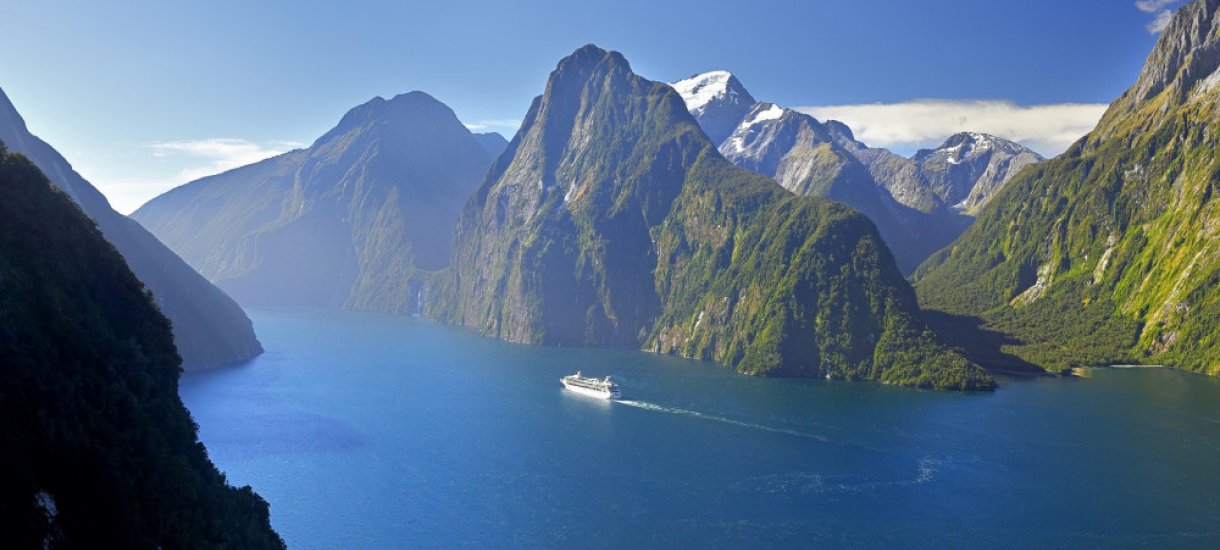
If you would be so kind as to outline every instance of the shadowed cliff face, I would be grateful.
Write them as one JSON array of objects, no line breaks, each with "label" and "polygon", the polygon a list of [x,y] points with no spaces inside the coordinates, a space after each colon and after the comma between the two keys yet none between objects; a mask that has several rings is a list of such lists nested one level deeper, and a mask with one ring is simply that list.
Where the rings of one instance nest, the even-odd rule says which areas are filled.
[{"label": "shadowed cliff face", "polygon": [[178,397],[179,360],[169,322],[159,311],[116,250],[66,194],[59,191],[22,155],[6,153],[0,144],[0,358],[0,533],[5,545],[17,548],[45,547],[176,548],[207,547],[281,548],[283,544],[269,525],[267,504],[248,488],[226,487],[224,476],[208,461],[191,418]]},{"label": "shadowed cliff face", "polygon": [[991,388],[991,379],[980,369],[944,348],[922,325],[914,297],[869,220],[846,207],[820,198],[794,196],[768,179],[726,162],[699,128],[679,95],[666,85],[637,77],[620,54],[587,45],[559,63],[541,96],[534,101],[522,127],[469,202],[459,222],[451,267],[436,276],[428,309],[433,316],[512,341],[538,344],[633,347],[718,361],[750,374],[874,379],[901,384],[962,388]]},{"label": "shadowed cliff face", "polygon": [[982,316],[992,329],[1011,334],[1024,343],[1015,350],[1024,359],[1057,369],[1079,364],[1141,361],[1163,363],[1214,374],[1220,372],[1220,341],[1213,337],[1220,326],[1220,263],[1215,252],[1220,246],[1220,216],[1214,190],[1220,179],[1216,155],[1220,122],[1220,16],[1220,0],[1199,0],[1182,7],[1163,32],[1136,83],[1110,106],[1095,130],[1058,157],[1021,172],[981,213],[977,223],[956,243],[920,268],[919,292],[926,305],[953,313]]},{"label": "shadowed cliff face", "polygon": [[419,91],[388,99],[376,98],[347,112],[338,125],[307,148],[183,185],[150,201],[132,215],[210,279],[245,305],[329,305],[393,313],[417,312],[425,273],[444,267],[450,257],[453,227],[464,202],[479,182],[504,139],[493,133],[474,137],[444,104]]},{"label": "shadowed cliff face", "polygon": [[65,159],[48,144],[29,133],[23,120],[4,94],[0,90],[0,139],[6,142],[11,150],[25,155],[46,174],[52,182],[70,196],[99,227],[105,236],[121,253],[134,273],[151,290],[158,305],[173,324],[176,345],[186,368],[201,368],[248,359],[262,352],[251,322],[232,299],[201,276],[136,222],[114,211],[101,193],[74,171]]}]

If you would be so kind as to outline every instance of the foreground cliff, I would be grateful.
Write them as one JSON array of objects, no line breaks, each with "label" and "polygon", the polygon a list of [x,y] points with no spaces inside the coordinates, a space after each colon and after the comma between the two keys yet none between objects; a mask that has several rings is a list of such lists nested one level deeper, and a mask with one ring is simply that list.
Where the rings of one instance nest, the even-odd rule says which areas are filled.
[{"label": "foreground cliff", "polygon": [[80,207],[98,226],[108,241],[118,249],[134,273],[151,290],[162,312],[172,321],[175,344],[187,368],[209,367],[248,359],[263,352],[251,322],[235,301],[201,276],[139,224],[113,210],[103,195],[76,172],[55,149],[29,132],[24,121],[0,89],[0,137],[11,150],[24,154]]},{"label": "foreground cliff", "polygon": [[25,156],[7,153],[0,144],[0,358],[0,537],[6,547],[198,548],[202,547],[279,548],[284,544],[270,528],[267,504],[247,487],[237,489],[227,486],[197,439],[195,426],[176,393],[180,364],[168,323],[115,249],[67,195],[56,190]]},{"label": "foreground cliff", "polygon": [[920,267],[918,289],[925,306],[983,320],[990,328],[1014,337],[1008,350],[1026,360],[1056,370],[1074,365],[1151,361],[1220,375],[1220,254],[1220,199],[1214,191],[1220,182],[1220,161],[1216,156],[1220,124],[1220,0],[1198,0],[1179,10],[1162,34],[1135,84],[1113,103],[1095,129],[1061,156],[1021,172],[981,213],[977,223],[955,244]]},{"label": "foreground cliff", "polygon": [[560,62],[505,153],[496,161],[459,220],[451,265],[435,279],[428,312],[439,319],[476,328],[489,335],[521,343],[639,348],[717,361],[749,374],[879,380],[895,384],[964,389],[990,388],[994,383],[983,370],[943,346],[923,325],[915,299],[872,223],[849,207],[819,198],[794,196],[769,179],[728,163],[699,128],[679,96],[671,87],[636,76],[620,54],[586,46]]}]

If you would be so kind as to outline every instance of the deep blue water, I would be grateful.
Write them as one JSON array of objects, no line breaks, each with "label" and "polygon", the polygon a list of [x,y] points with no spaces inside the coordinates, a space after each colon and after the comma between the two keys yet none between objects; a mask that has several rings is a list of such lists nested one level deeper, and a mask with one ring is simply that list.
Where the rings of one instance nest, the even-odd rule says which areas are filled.
[{"label": "deep blue water", "polygon": [[[271,503],[272,523],[292,548],[545,547],[772,547],[845,546],[932,547],[1123,546],[1220,547],[1220,380],[1166,369],[1096,369],[1091,379],[1008,381],[995,393],[967,394],[894,388],[877,384],[748,378],[711,364],[635,352],[517,346],[418,319],[336,311],[254,311],[250,312],[267,354],[243,366],[183,376],[181,391],[213,460],[234,484],[249,484]],[[609,403],[565,392],[557,378],[575,371],[617,376],[627,403]]]}]

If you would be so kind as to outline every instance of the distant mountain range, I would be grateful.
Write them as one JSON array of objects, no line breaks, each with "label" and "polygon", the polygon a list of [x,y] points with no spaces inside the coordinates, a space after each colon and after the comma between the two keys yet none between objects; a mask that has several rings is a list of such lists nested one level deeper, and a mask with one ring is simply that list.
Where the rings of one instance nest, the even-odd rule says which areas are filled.
[{"label": "distant mountain range", "polygon": [[120,252],[132,270],[152,293],[161,310],[173,323],[175,343],[187,369],[214,366],[248,359],[262,352],[251,322],[232,299],[201,276],[139,224],[113,210],[103,195],[76,172],[55,149],[29,132],[24,121],[5,94],[0,89],[0,138],[11,150],[25,155],[96,222],[104,235]]},{"label": "distant mountain range", "polygon": [[497,134],[471,134],[446,105],[422,92],[412,92],[389,99],[376,98],[347,112],[336,126],[309,147],[189,183],[154,198],[131,215],[187,261],[244,305],[335,306],[400,314],[418,312],[425,274],[448,265],[453,229],[463,205],[507,142]]},{"label": "distant mountain range", "polygon": [[[69,196],[57,189],[27,157],[7,151],[0,141],[0,405],[0,532],[5,548],[104,548],[283,548],[283,543],[270,527],[267,503],[249,488],[230,488],[199,442],[194,424],[178,396],[179,359],[169,321],[161,314],[117,250]],[[92,187],[75,187],[76,192],[92,191]]]},{"label": "distant mountain range", "polygon": [[983,323],[986,329],[1009,336],[1003,351],[1020,359],[1053,369],[1119,362],[1154,362],[1220,375],[1220,197],[1215,193],[1220,177],[1220,27],[1220,0],[1197,0],[1179,9],[1162,33],[1134,85],[1112,103],[1095,129],[1058,157],[1021,172],[983,207],[976,223],[953,246],[937,254],[918,270],[918,290],[925,305],[967,319],[965,325]]},{"label": "distant mountain range", "polygon": [[622,55],[587,45],[561,61],[532,105],[521,128],[472,197],[459,220],[451,266],[437,275],[428,305],[434,318],[476,328],[488,335],[522,343],[639,348],[717,361],[751,374],[879,380],[894,384],[963,389],[991,388],[994,382],[984,371],[944,346],[926,329],[912,291],[871,222],[850,208],[816,197],[796,197],[767,178],[733,165],[718,153],[672,87],[636,76]]},{"label": "distant mountain range", "polygon": [[824,197],[843,202],[863,212],[875,222],[904,272],[910,272],[932,253],[951,242],[974,220],[970,217],[1011,177],[1028,165],[1043,159],[1036,153],[1012,141],[977,133],[958,133],[934,150],[922,150],[909,160],[884,149],[872,148],[857,140],[847,126],[837,121],[820,122],[811,116],[770,103],[757,102],[737,78],[726,71],[710,71],[670,84],[681,94],[689,111],[727,159],[742,167],[774,178],[784,187],[798,194]]}]

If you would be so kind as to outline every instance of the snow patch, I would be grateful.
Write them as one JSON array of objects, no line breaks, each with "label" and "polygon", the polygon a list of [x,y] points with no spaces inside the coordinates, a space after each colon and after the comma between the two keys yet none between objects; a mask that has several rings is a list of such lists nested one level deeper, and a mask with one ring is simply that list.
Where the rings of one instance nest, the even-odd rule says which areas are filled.
[{"label": "snow patch", "polygon": [[743,137],[736,135],[731,138],[731,139],[727,148],[730,152],[741,153],[746,150],[745,141]]},{"label": "snow patch", "polygon": [[995,144],[993,137],[987,134],[969,132],[969,135],[973,143],[972,145],[972,149],[989,149],[994,148]]},{"label": "snow patch", "polygon": [[952,165],[960,164],[961,161],[956,157],[961,157],[960,153],[963,147],[964,143],[960,142],[959,143],[950,147],[945,147],[934,150],[933,155],[944,157],[946,162]]},{"label": "snow patch", "polygon": [[690,112],[695,113],[701,112],[707,105],[715,100],[724,99],[733,104],[737,103],[739,99],[737,92],[729,89],[729,84],[732,74],[727,71],[718,70],[704,73],[672,83],[671,87],[680,94]]},{"label": "snow patch", "polygon": [[743,128],[749,127],[759,123],[771,120],[780,119],[787,110],[774,104],[765,104],[769,107],[758,112],[752,117],[741,124]]}]

